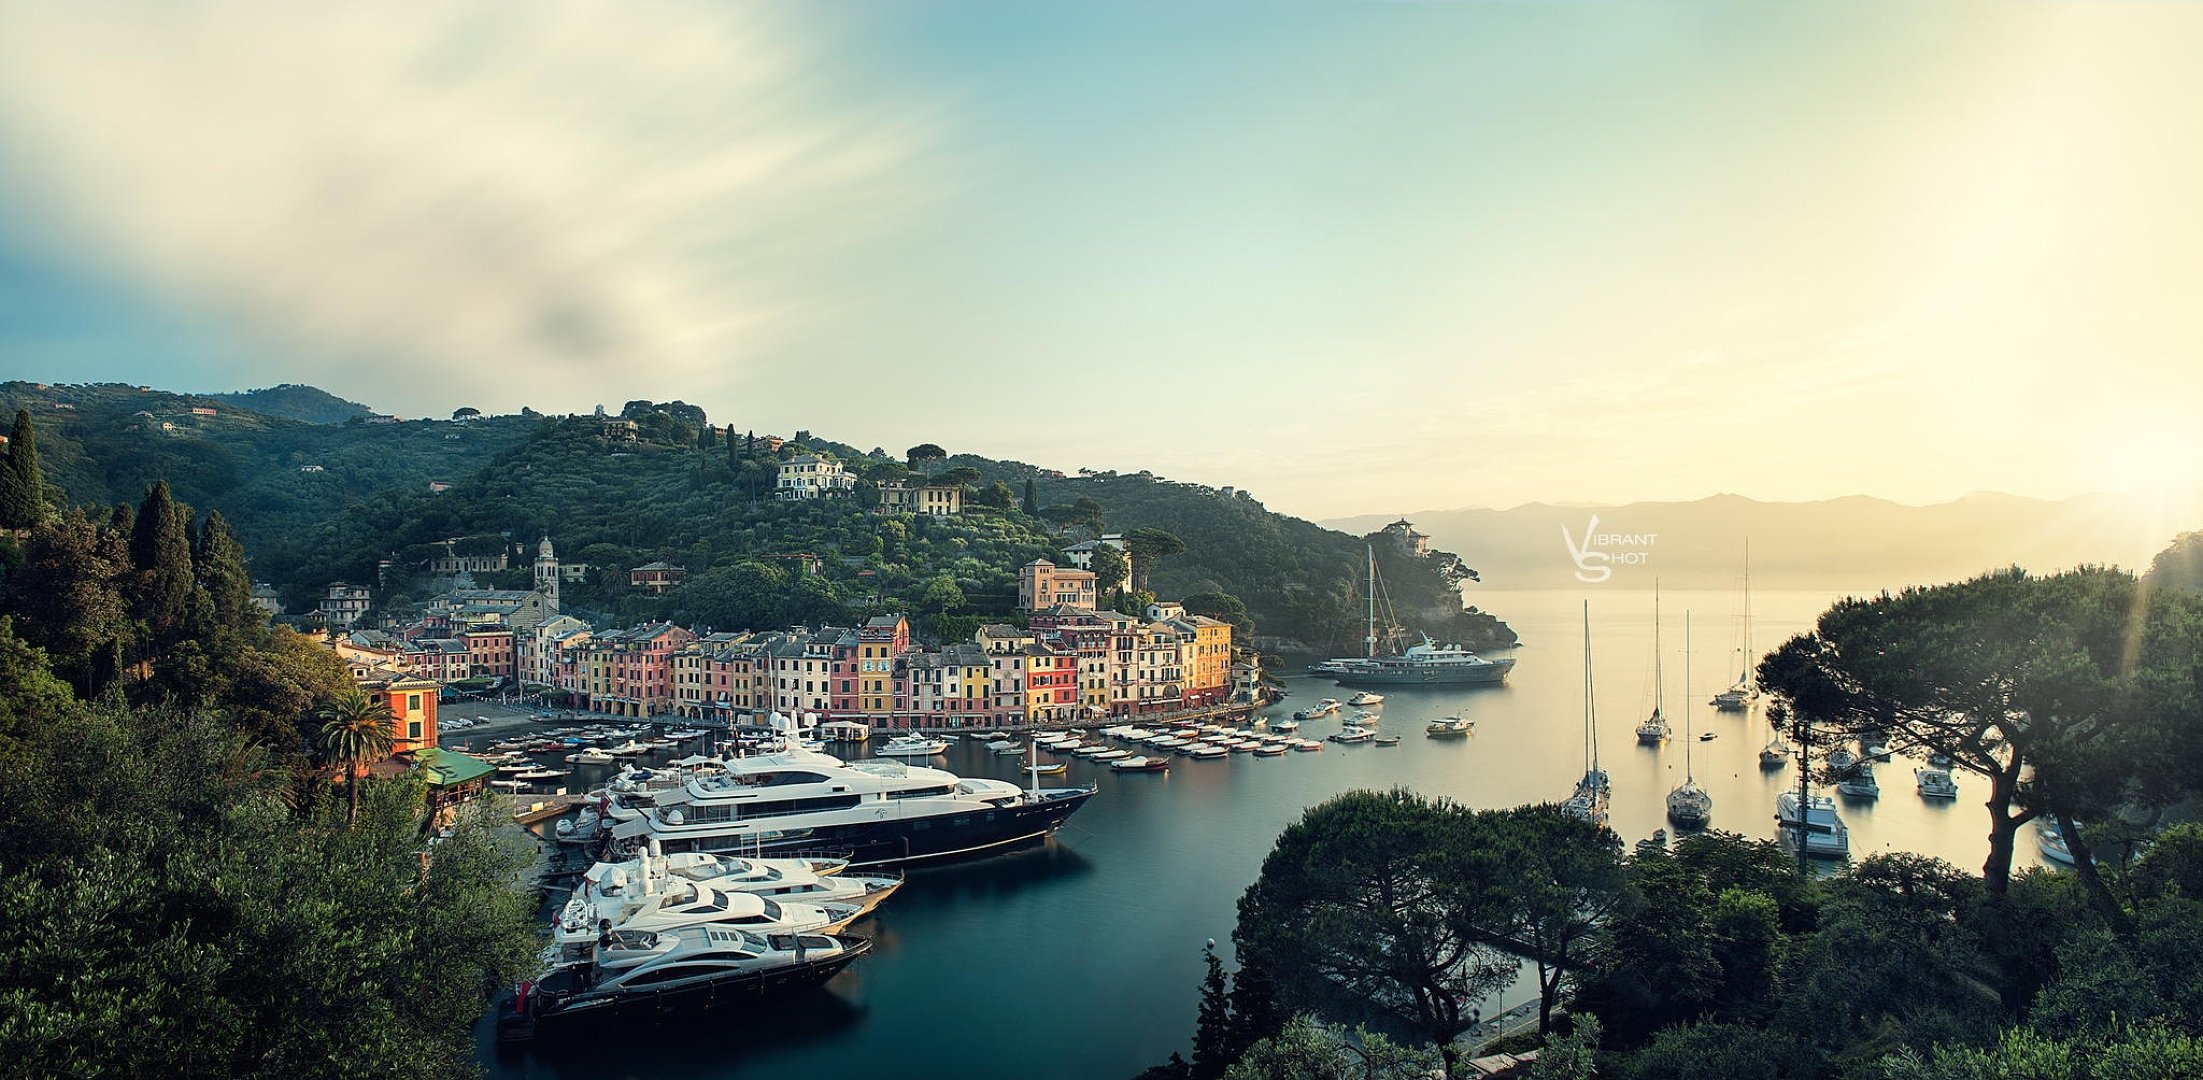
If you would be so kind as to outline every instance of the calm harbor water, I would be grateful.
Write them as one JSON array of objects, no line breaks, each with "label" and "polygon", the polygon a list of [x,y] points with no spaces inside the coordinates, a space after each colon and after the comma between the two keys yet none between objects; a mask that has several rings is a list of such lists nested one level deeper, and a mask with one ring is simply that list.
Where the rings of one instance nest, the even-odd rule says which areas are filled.
[{"label": "calm harbor water", "polygon": [[[1677,736],[1658,749],[1637,746],[1632,731],[1652,704],[1652,594],[1592,588],[1580,593],[1477,591],[1474,601],[1509,621],[1525,641],[1507,686],[1448,690],[1387,689],[1380,730],[1404,736],[1398,747],[1328,745],[1323,753],[1197,762],[1176,757],[1168,774],[1116,774],[1080,759],[1050,784],[1098,782],[1102,791],[1050,844],[984,860],[916,870],[901,893],[851,932],[874,938],[875,951],[821,991],[748,1016],[717,1016],[694,1028],[637,1029],[633,1037],[595,1048],[497,1055],[484,1037],[483,1059],[497,1078],[820,1076],[1122,1078],[1189,1046],[1204,941],[1213,937],[1228,958],[1236,898],[1255,876],[1276,835],[1308,806],[1347,789],[1401,786],[1487,808],[1566,798],[1583,766],[1580,602],[1590,600],[1602,763],[1613,776],[1612,826],[1631,842],[1664,825],[1664,796],[1684,776],[1684,717],[1717,739],[1690,743],[1697,780],[1714,796],[1714,828],[1772,838],[1774,796],[1796,781],[1792,769],[1762,773],[1755,756],[1770,734],[1762,715],[1719,714],[1704,702],[1736,676],[1739,644],[1735,594],[1667,592],[1662,599],[1667,701]],[[1975,869],[1987,851],[1978,780],[1961,775],[1959,800],[1931,805],[1916,795],[1908,760],[1880,765],[1881,801],[1844,804],[1854,856],[1909,849]],[[1770,592],[1754,596],[1754,644],[1763,651],[1808,626],[1832,595]],[[961,743],[936,762],[957,773],[1017,779],[1014,762]],[[1293,678],[1280,714],[1344,692],[1327,681]],[[1426,740],[1423,723],[1457,711],[1478,721],[1467,740]],[[1684,697],[1684,611],[1691,611],[1691,696]],[[1336,718],[1304,724],[1301,735],[1319,738],[1339,729]],[[2019,858],[2031,865],[2038,853],[2023,841]],[[1500,1006],[1528,997],[1518,988]]]}]

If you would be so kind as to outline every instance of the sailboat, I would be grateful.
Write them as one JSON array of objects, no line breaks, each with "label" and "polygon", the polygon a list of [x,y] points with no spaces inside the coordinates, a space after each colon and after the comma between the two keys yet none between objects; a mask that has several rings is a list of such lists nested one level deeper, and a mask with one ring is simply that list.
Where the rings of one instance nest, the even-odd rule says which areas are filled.
[{"label": "sailboat", "polygon": [[1660,613],[1657,583],[1655,589],[1655,617],[1653,638],[1654,648],[1654,690],[1652,711],[1647,720],[1637,726],[1636,733],[1640,744],[1656,746],[1671,735],[1672,730],[1664,714],[1664,693],[1660,636]]},{"label": "sailboat", "polygon": [[1599,766],[1591,647],[1588,623],[1588,601],[1584,605],[1584,728],[1586,770],[1571,796],[1563,805],[1563,812],[1601,824],[1607,821],[1610,794],[1610,783],[1607,773]]},{"label": "sailboat", "polygon": [[[1683,784],[1669,793],[1666,802],[1668,818],[1680,829],[1703,829],[1710,820],[1712,801],[1710,794],[1696,784],[1692,767],[1690,728],[1690,710],[1686,707],[1686,778]],[[1690,654],[1690,615],[1686,611],[1685,688],[1685,700],[1689,701]]]},{"label": "sailboat", "polygon": [[[1751,609],[1749,543],[1747,539],[1744,556],[1744,574],[1742,590],[1742,645],[1740,661],[1740,672],[1734,685],[1714,696],[1709,702],[1721,711],[1728,712],[1746,711],[1759,694],[1753,679],[1754,655],[1751,642]],[[1764,753],[1761,762],[1766,765]]]}]

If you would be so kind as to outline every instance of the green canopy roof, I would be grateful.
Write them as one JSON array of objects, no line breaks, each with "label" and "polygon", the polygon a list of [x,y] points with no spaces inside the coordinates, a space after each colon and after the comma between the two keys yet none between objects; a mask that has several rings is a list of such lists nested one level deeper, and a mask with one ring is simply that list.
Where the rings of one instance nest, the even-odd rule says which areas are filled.
[{"label": "green canopy roof", "polygon": [[427,748],[417,752],[414,756],[432,787],[448,787],[474,780],[491,773],[494,767],[486,762],[462,753],[434,748]]}]

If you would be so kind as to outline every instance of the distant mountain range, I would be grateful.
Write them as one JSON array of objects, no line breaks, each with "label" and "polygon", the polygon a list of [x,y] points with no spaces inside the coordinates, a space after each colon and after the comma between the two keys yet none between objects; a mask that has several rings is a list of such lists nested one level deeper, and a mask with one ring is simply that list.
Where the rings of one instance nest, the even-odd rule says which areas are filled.
[{"label": "distant mountain range", "polygon": [[[1609,568],[1615,585],[1650,587],[1654,576],[1670,588],[1734,588],[1740,580],[1745,542],[1749,538],[1754,588],[1868,591],[1959,579],[1995,567],[2015,565],[2042,572],[2092,562],[2146,571],[2152,557],[2181,532],[2203,527],[2203,491],[2182,501],[2123,494],[2094,494],[2056,501],[1981,492],[1936,505],[1912,506],[1864,496],[1800,503],[1763,502],[1727,494],[1689,502],[1651,502],[1598,506],[1533,503],[1508,509],[1427,510],[1404,515],[1437,546],[1460,554],[1491,588],[1566,588],[1580,585],[1575,550],[1586,552],[1585,573],[1596,578],[1600,565]],[[1364,534],[1401,515],[1363,515],[1320,522],[1350,534]],[[1596,515],[1598,539],[1585,540],[1585,531]]]}]

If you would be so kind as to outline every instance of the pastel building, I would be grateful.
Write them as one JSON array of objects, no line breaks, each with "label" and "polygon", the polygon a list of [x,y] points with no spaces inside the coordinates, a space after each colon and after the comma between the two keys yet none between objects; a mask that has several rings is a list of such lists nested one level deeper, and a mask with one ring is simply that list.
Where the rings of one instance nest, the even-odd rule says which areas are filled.
[{"label": "pastel building", "polygon": [[1030,613],[1053,607],[1091,609],[1096,606],[1096,575],[1090,571],[1058,566],[1046,559],[1038,559],[1021,567],[1019,573],[1019,608]]}]

